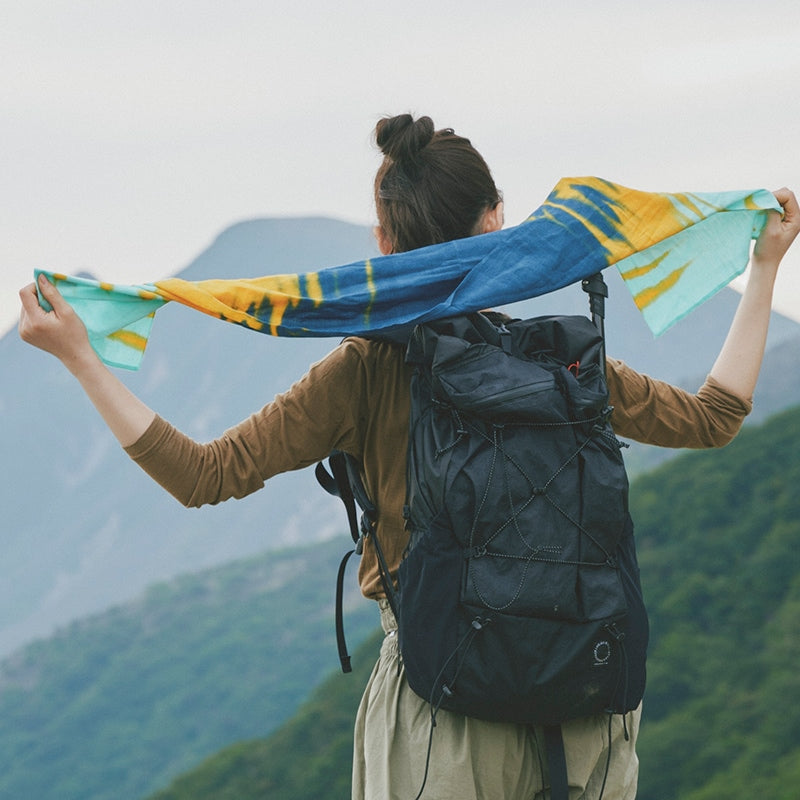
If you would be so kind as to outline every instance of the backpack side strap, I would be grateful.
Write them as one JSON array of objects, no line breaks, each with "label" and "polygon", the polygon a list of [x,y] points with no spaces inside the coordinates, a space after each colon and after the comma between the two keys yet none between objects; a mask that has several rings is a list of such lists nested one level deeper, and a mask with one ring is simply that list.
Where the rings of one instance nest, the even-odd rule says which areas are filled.
[{"label": "backpack side strap", "polygon": [[[345,505],[351,534],[356,548],[347,552],[341,560],[337,576],[335,613],[337,645],[342,671],[348,673],[352,670],[345,640],[343,622],[343,604],[344,576],[347,563],[354,552],[361,556],[365,539],[371,537],[375,547],[382,586],[396,619],[398,618],[398,601],[381,545],[376,534],[377,508],[371,500],[364,486],[358,461],[350,454],[340,451],[332,451],[328,459],[329,472],[322,461],[316,465],[315,476],[320,484],[329,494],[339,497]],[[356,504],[362,509],[360,527],[357,517]]]},{"label": "backpack side strap", "polygon": [[320,485],[330,494],[340,498],[345,506],[351,535],[355,544],[354,548],[345,553],[339,565],[336,584],[335,625],[338,655],[343,673],[352,672],[351,659],[347,649],[343,621],[343,604],[344,578],[347,564],[353,553],[362,553],[362,541],[359,531],[355,501],[348,477],[345,460],[345,454],[339,451],[333,451],[328,460],[330,473],[322,461],[316,465],[315,475]]}]

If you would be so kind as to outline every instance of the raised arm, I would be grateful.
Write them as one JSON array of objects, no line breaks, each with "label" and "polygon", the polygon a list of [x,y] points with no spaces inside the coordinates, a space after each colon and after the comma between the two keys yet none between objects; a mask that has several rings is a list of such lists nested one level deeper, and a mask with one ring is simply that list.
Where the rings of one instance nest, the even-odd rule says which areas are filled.
[{"label": "raised arm", "polygon": [[776,212],[769,212],[770,217],[755,245],[752,257],[749,279],[727,337],[710,374],[719,384],[743,399],[751,399],[754,392],[764,353],[770,316],[773,290],[780,262],[800,230],[800,208],[794,194],[784,187],[774,193],[784,210],[783,217]]},{"label": "raised arm", "polygon": [[154,420],[155,413],[132,393],[101,361],[91,346],[84,325],[72,308],[42,274],[38,280],[42,294],[52,307],[52,312],[46,312],[39,304],[35,284],[30,284],[20,291],[22,306],[19,324],[19,334],[24,341],[56,356],[78,380],[86,393],[122,446],[127,446],[136,442]]}]

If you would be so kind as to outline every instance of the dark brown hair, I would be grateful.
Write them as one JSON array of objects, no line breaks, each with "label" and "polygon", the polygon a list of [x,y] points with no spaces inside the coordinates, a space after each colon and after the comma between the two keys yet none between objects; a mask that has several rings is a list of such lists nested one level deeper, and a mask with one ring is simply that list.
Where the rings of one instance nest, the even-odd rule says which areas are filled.
[{"label": "dark brown hair", "polygon": [[435,130],[432,120],[427,115],[415,120],[408,114],[380,119],[375,130],[376,143],[385,156],[375,178],[375,199],[378,222],[392,247],[392,252],[402,252],[475,234],[485,212],[497,206],[501,199],[487,164],[468,139],[455,134],[452,129]]}]

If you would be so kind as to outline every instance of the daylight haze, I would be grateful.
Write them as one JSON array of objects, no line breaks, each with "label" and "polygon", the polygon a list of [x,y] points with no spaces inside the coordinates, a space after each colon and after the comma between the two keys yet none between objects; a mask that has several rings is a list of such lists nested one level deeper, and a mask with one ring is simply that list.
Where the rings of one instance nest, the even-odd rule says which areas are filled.
[{"label": "daylight haze", "polygon": [[[271,2],[49,2],[32,0],[3,6],[0,16],[2,206],[0,216],[0,332],[17,320],[18,292],[37,266],[69,273],[88,271],[110,281],[134,283],[158,279],[181,270],[227,225],[254,217],[324,215],[366,224],[374,222],[369,184],[379,161],[369,136],[380,115],[412,111],[469,136],[486,157],[506,198],[507,224],[517,224],[542,201],[560,176],[595,174],[638,189],[665,191],[800,187],[800,109],[795,81],[800,71],[800,5],[767,1],[649,2],[421,2],[410,0],[394,5],[365,2],[275,4]],[[775,307],[800,321],[800,249],[796,246],[784,264]],[[263,273],[281,271],[281,264],[264,264]]]}]

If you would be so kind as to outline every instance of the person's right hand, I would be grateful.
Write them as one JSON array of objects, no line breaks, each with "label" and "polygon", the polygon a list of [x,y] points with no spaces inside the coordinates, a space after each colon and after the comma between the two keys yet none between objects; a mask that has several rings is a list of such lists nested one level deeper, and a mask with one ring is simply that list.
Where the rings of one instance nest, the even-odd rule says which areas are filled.
[{"label": "person's right hand", "polygon": [[52,311],[46,311],[39,303],[36,284],[32,283],[22,289],[19,293],[22,305],[18,329],[22,340],[57,357],[73,372],[82,359],[93,356],[94,352],[89,342],[85,326],[73,309],[64,299],[53,284],[43,275],[39,275],[39,287],[43,297],[52,307]]},{"label": "person's right hand", "polygon": [[784,209],[782,215],[776,212],[769,212],[768,220],[756,242],[753,251],[752,266],[759,269],[763,262],[776,270],[779,263],[800,232],[800,206],[794,193],[785,187],[772,193]]}]

